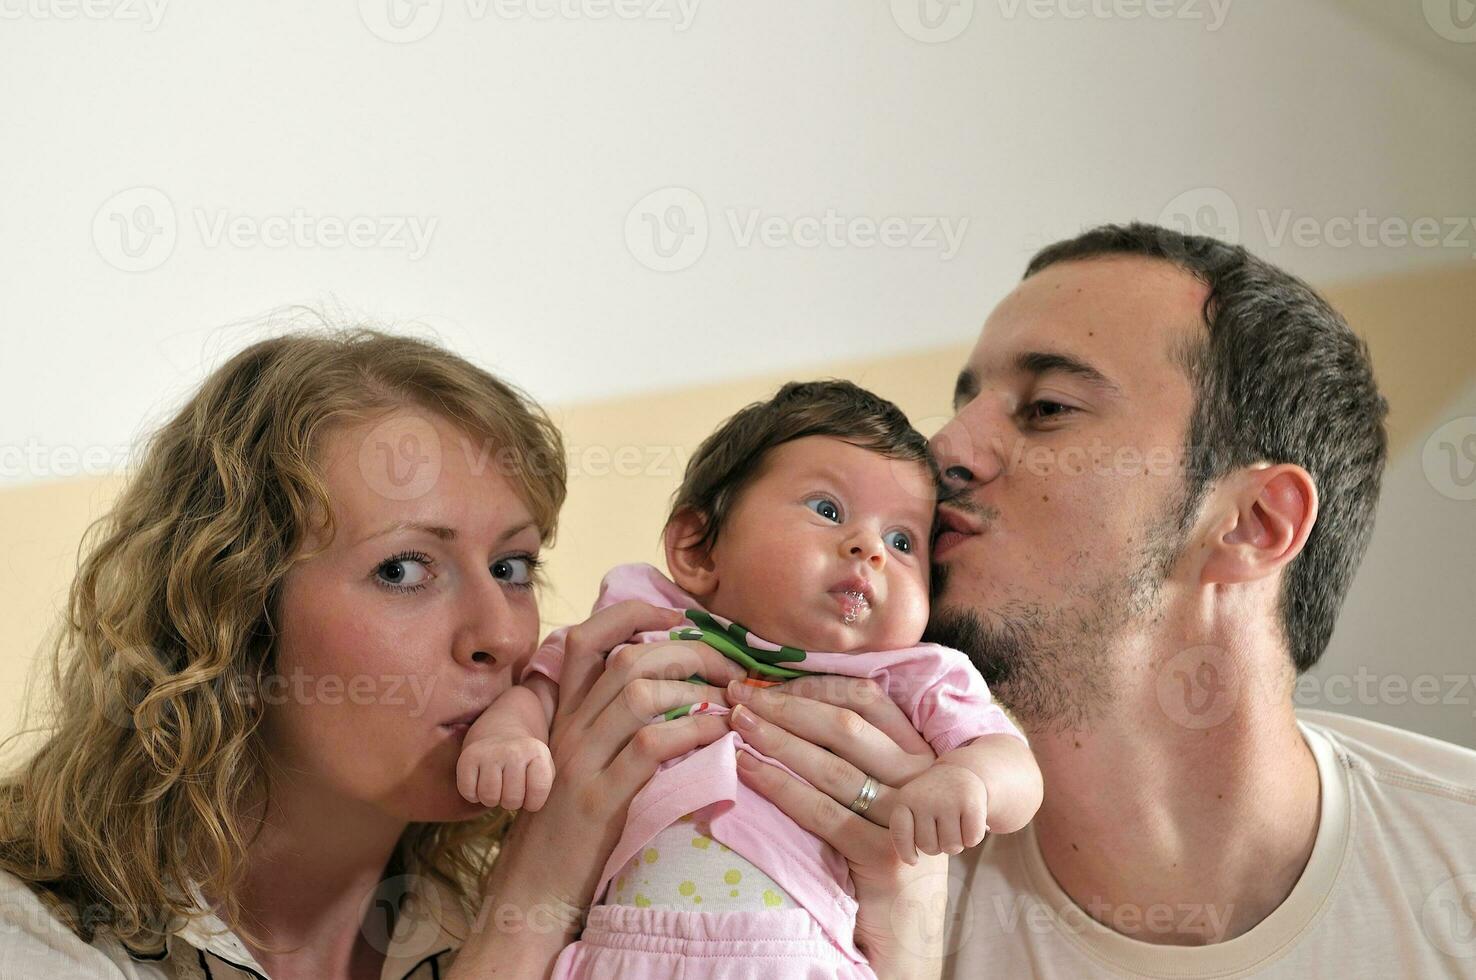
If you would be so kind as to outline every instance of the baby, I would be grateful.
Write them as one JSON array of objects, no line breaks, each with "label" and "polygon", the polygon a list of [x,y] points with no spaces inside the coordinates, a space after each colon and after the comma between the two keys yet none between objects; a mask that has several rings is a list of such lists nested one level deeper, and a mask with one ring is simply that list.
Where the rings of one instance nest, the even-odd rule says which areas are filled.
[{"label": "baby", "polygon": [[[1041,802],[1039,774],[1022,736],[991,698],[983,679],[959,651],[920,642],[929,615],[929,544],[939,481],[925,441],[896,406],[846,381],[786,384],[772,399],[742,409],[702,443],[688,466],[663,534],[670,579],[648,565],[623,565],[606,574],[595,609],[633,598],[682,611],[691,627],[639,635],[632,642],[701,639],[747,667],[756,685],[814,673],[873,678],[938,754],[935,763],[899,788],[889,821],[895,847],[904,860],[976,846],[989,828],[1009,833],[1027,822]],[[664,765],[632,802],[621,838],[604,871],[582,940],[563,951],[555,977],[703,977],[745,962],[754,969],[726,976],[873,978],[853,939],[856,906],[845,860],[737,778],[736,752],[762,757],[735,732]],[[489,805],[542,807],[555,774],[546,742],[556,702],[564,633],[555,631],[525,666],[520,685],[506,691],[470,728],[458,766],[458,786],[465,797]],[[861,813],[871,804],[876,784],[868,779],[851,807]],[[725,706],[703,703],[689,710],[725,714]]]}]

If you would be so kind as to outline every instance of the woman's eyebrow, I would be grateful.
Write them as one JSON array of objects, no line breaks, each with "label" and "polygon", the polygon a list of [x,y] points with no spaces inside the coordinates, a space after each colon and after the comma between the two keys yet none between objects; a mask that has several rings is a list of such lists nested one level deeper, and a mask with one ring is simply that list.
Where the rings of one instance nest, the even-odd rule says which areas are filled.
[{"label": "woman's eyebrow", "polygon": [[[445,542],[450,542],[456,540],[457,534],[455,528],[415,521],[402,520],[393,523],[360,539],[355,544],[361,544],[373,539],[395,532],[405,530],[415,531],[432,535]],[[498,536],[496,543],[500,544],[530,529],[536,528],[536,521],[529,520],[508,529]]]},{"label": "woman's eyebrow", "polygon": [[359,539],[355,544],[361,544],[373,539],[404,530],[410,530],[430,534],[443,541],[453,541],[458,533],[452,528],[415,521],[401,520],[392,523]]},{"label": "woman's eyebrow", "polygon": [[537,525],[535,521],[529,520],[507,530],[502,533],[498,538],[496,543],[499,545],[517,536],[522,533],[531,529],[536,530]]}]

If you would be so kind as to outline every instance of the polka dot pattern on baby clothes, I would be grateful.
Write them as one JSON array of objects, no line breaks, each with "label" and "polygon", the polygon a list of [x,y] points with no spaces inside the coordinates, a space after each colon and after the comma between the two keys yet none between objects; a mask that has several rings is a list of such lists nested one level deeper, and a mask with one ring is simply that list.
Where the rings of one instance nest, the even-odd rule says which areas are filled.
[{"label": "polka dot pattern on baby clothes", "polygon": [[614,877],[605,897],[605,904],[703,911],[761,910],[797,907],[795,902],[780,885],[741,856],[711,837],[708,826],[689,815],[661,832]]}]

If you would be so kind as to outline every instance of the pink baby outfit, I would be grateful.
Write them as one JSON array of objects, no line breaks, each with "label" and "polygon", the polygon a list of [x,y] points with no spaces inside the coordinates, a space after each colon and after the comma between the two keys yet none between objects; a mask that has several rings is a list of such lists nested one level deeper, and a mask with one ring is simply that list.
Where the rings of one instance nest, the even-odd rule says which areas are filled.
[{"label": "pink baby outfit", "polygon": [[[553,973],[556,978],[761,978],[765,980],[873,980],[875,976],[854,943],[856,904],[846,862],[831,846],[800,828],[779,809],[738,779],[735,753],[743,751],[773,763],[744,742],[736,731],[663,765],[631,802],[624,831],[605,867],[595,893],[598,902],[614,875],[659,833],[685,815],[704,811],[712,838],[732,849],[783,887],[801,908],[717,913],[620,906],[596,906],[581,940],[564,950]],[[873,678],[902,710],[939,756],[985,734],[1023,736],[992,698],[986,684],[963,653],[934,643],[899,650],[851,653],[806,651],[803,661],[783,664],[806,672]],[[650,564],[631,564],[614,567],[603,579],[595,610],[632,599],[682,611],[701,606]],[[522,674],[540,673],[558,682],[567,630],[557,630],[537,650]],[[641,633],[632,642],[665,642],[669,631]],[[728,708],[711,704],[703,713],[727,714]]]}]

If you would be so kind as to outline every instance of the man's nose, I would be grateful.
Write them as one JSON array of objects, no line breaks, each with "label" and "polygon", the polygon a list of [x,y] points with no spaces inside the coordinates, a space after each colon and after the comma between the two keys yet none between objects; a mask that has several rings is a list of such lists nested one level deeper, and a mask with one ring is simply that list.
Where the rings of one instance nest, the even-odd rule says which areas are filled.
[{"label": "man's nose", "polygon": [[490,668],[513,663],[527,645],[527,637],[522,636],[519,617],[514,614],[502,585],[489,575],[463,597],[458,613],[462,620],[453,642],[453,657],[461,666]]},{"label": "man's nose", "polygon": [[991,420],[991,411],[981,396],[966,405],[930,440],[930,446],[942,474],[944,484],[949,491],[958,492],[991,482],[1004,472],[1004,457],[1001,434],[1003,427]]}]

